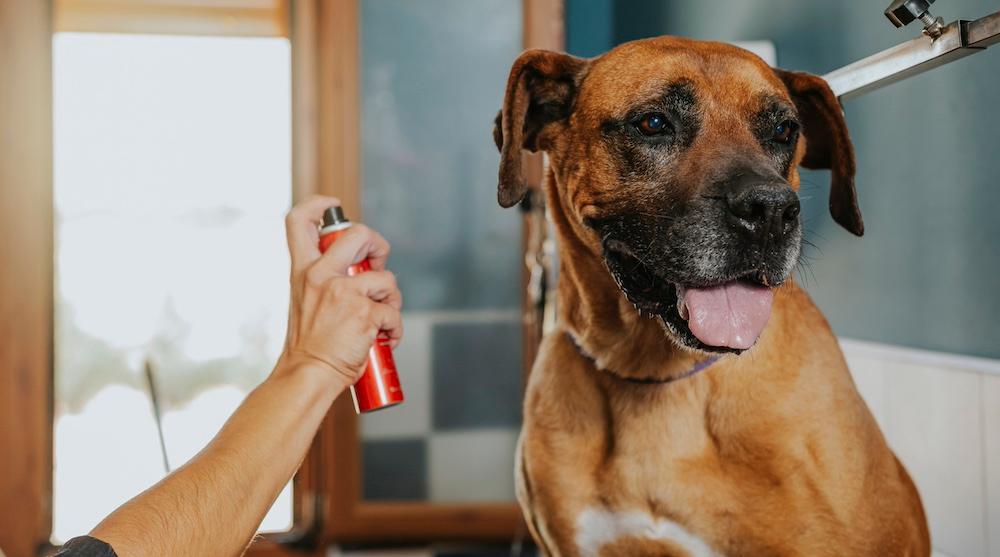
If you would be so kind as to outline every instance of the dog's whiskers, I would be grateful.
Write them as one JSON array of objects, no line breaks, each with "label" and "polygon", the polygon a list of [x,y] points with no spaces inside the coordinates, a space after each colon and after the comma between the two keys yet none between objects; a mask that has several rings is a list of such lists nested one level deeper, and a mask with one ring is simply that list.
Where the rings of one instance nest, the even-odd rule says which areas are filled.
[{"label": "dog's whiskers", "polygon": [[[801,249],[795,266],[795,270],[803,284],[807,284],[805,272],[808,272],[812,280],[812,284],[818,284],[812,265],[814,258],[806,249]],[[804,247],[810,248],[821,253],[822,251],[817,245],[807,238],[803,237],[801,241]]]}]

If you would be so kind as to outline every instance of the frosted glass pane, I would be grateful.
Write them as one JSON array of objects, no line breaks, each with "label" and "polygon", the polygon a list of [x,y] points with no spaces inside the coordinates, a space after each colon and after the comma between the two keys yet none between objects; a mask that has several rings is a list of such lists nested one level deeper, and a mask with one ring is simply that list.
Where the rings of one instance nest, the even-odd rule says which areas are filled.
[{"label": "frosted glass pane", "polygon": [[362,124],[364,177],[363,206],[366,220],[383,232],[393,244],[393,269],[404,275],[403,292],[408,310],[520,307],[521,219],[515,210],[501,211],[496,201],[498,154],[492,138],[493,119],[500,107],[507,74],[521,47],[521,3],[504,0],[364,0],[361,5],[362,31]]},{"label": "frosted glass pane", "polygon": [[[287,306],[287,260],[282,219],[290,204],[290,64],[288,40],[79,34],[56,34],[54,41],[56,268],[54,542],[85,533],[112,509],[163,477],[165,471],[144,372],[147,361],[154,371],[163,410],[162,423],[168,461],[175,469],[200,450],[253,387],[269,372],[282,346]],[[291,491],[288,485],[266,518],[263,530],[285,530],[292,524]]]},{"label": "frosted glass pane", "polygon": [[362,199],[365,220],[382,232],[394,246],[390,262],[403,292],[405,337],[396,357],[407,398],[405,405],[361,418],[364,468],[363,497],[378,500],[513,501],[513,450],[520,421],[521,349],[521,219],[517,210],[501,210],[496,201],[498,153],[492,138],[493,119],[499,109],[509,67],[521,50],[521,2],[505,0],[361,0],[363,183]]}]

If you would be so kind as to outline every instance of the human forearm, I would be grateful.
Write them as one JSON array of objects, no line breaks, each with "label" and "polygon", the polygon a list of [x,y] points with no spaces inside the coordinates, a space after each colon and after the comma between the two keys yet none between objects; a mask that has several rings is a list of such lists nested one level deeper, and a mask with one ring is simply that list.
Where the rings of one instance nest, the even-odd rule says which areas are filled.
[{"label": "human forearm", "polygon": [[210,444],[187,464],[116,511],[94,529],[91,534],[110,543],[121,557],[174,554],[180,550],[187,555],[237,555],[242,552],[269,507],[301,462],[330,404],[344,389],[346,381],[326,367],[306,362],[294,363],[283,359],[271,376],[251,393]]},{"label": "human forearm", "polygon": [[[401,295],[392,274],[384,270],[390,247],[382,236],[361,224],[350,227],[323,255],[318,250],[318,226],[326,209],[338,203],[334,198],[314,197],[291,209],[286,222],[291,264],[291,294],[285,350],[273,374],[250,394],[209,445],[190,462],[115,511],[90,533],[110,544],[121,557],[172,555],[237,555],[242,553],[270,505],[303,459],[328,407],[347,385],[355,383],[365,369],[368,353],[380,331],[394,344],[401,338]],[[366,259],[373,270],[356,276],[348,275],[348,267]]]}]

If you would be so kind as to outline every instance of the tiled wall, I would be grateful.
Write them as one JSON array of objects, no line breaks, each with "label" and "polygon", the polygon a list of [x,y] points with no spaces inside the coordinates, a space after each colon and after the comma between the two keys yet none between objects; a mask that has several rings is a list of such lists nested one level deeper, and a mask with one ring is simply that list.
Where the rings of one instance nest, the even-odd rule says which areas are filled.
[{"label": "tiled wall", "polygon": [[874,414],[892,448],[911,474],[921,494],[930,525],[936,555],[952,557],[1000,556],[1000,361],[948,355],[857,341],[845,340],[842,345],[859,390]]},{"label": "tiled wall", "polygon": [[521,315],[517,310],[465,310],[461,311],[412,311],[403,313],[405,337],[395,354],[407,399],[402,406],[361,417],[364,498],[372,500],[429,500],[437,502],[478,501],[512,501],[514,497],[513,473],[515,445],[521,421]]}]

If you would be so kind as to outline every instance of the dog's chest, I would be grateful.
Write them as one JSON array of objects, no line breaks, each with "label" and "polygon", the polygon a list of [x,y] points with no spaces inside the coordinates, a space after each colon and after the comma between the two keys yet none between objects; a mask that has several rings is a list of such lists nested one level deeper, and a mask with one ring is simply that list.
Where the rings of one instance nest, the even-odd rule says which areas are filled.
[{"label": "dog's chest", "polygon": [[657,555],[703,557],[717,555],[706,542],[677,522],[664,518],[658,518],[638,509],[613,511],[600,506],[593,506],[584,509],[577,515],[575,527],[576,536],[575,541],[581,557],[596,557],[604,555]]},{"label": "dog's chest", "polygon": [[[731,533],[741,529],[742,519],[731,516],[729,511],[740,506],[735,500],[729,482],[712,464],[699,457],[698,440],[689,439],[679,443],[664,442],[629,451],[617,452],[608,462],[608,466],[594,478],[595,496],[576,513],[574,521],[575,542],[581,556],[599,556],[620,555],[672,557],[687,556],[695,557],[718,555],[713,549],[716,531],[706,525],[726,524]],[[672,458],[666,455],[672,449],[676,450]]]},{"label": "dog's chest", "polygon": [[669,420],[658,412],[639,412],[614,421],[614,448],[608,456],[605,467],[593,481],[599,492],[594,504],[583,507],[575,517],[576,544],[582,556],[626,554],[635,555],[678,555],[703,556],[714,555],[709,544],[679,519],[703,495],[690,489],[700,484],[686,481],[686,469],[695,464],[710,448],[711,443],[696,415],[675,414]]},{"label": "dog's chest", "polygon": [[575,518],[576,543],[581,555],[620,555],[697,556],[717,554],[712,548],[716,540],[705,537],[705,525],[727,524],[730,532],[742,529],[743,519],[731,516],[732,509],[741,507],[740,494],[720,461],[717,442],[700,401],[690,400],[669,405],[632,406],[629,412],[615,413],[609,433],[613,439],[602,468],[597,469],[592,479],[596,492],[591,504],[582,506]]}]

